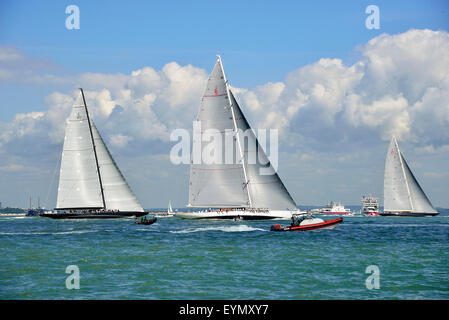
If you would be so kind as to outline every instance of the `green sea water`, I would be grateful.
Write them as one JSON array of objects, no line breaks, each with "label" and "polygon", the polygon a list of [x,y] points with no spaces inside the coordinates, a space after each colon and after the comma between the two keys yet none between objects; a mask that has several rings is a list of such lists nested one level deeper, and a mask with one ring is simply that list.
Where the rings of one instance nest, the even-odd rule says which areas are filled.
[{"label": "green sea water", "polygon": [[[343,223],[332,230],[280,233],[268,231],[273,221],[193,221],[176,218],[160,218],[153,226],[136,225],[132,219],[102,220],[55,220],[38,217],[0,217],[0,299],[273,299],[449,299],[449,215],[440,215],[435,217],[345,217]],[[79,268],[79,289],[67,289],[66,280],[72,275],[65,270],[70,264]],[[377,268],[378,288],[368,289],[366,279],[374,274],[365,272],[370,265]]]}]

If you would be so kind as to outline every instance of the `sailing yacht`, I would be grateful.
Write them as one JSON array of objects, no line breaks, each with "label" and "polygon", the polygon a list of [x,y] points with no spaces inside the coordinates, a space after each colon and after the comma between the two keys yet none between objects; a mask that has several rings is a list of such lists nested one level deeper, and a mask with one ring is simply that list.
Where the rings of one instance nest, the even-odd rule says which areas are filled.
[{"label": "sailing yacht", "polygon": [[155,217],[160,218],[168,217],[172,217],[174,216],[174,212],[172,208],[171,201],[169,201],[167,212],[156,212],[152,215]]},{"label": "sailing yacht", "polygon": [[83,91],[80,87],[80,93],[74,105],[68,118],[62,155],[57,201],[55,212],[43,213],[40,216],[58,219],[114,218],[133,216],[142,216],[147,214],[139,203],[111,155],[97,129],[89,115]]},{"label": "sailing yacht", "polygon": [[425,216],[429,215],[433,216],[438,214],[411,171],[399,148],[396,138],[393,136],[390,143],[386,158],[384,178],[384,212],[379,215],[385,216]]},{"label": "sailing yacht", "polygon": [[[206,88],[201,100],[197,121],[201,126],[201,132],[196,136],[194,127],[193,149],[199,145],[203,151],[207,146],[208,142],[203,141],[202,134],[208,130],[215,130],[225,142],[221,145],[223,155],[230,150],[236,151],[232,161],[222,161],[218,163],[195,163],[192,158],[190,169],[189,198],[188,207],[201,208],[202,210],[190,212],[177,212],[175,216],[188,219],[237,219],[241,220],[260,219],[290,219],[293,213],[297,214],[301,213],[293,199],[269,161],[228,85],[223,68],[221,58],[217,55],[217,61],[208,79]],[[256,152],[258,161],[248,161],[250,152]]]}]

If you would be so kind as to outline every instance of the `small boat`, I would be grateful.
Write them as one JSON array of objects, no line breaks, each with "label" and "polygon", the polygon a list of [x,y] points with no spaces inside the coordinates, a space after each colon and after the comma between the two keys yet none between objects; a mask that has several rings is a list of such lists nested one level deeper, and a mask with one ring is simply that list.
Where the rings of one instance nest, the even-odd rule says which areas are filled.
[{"label": "small boat", "polygon": [[270,231],[304,231],[318,229],[331,229],[335,228],[335,226],[343,221],[343,219],[339,218],[326,221],[318,218],[312,218],[298,217],[292,216],[292,222],[290,226],[285,226],[278,224],[271,226]]},{"label": "small boat", "polygon": [[362,200],[362,204],[361,213],[365,216],[377,216],[379,215],[379,211],[378,198],[373,197],[372,195],[367,195],[369,196],[363,196],[361,202]]},{"label": "small boat", "polygon": [[167,212],[155,212],[153,215],[158,218],[172,217],[176,214],[175,213],[172,208],[170,200],[169,202],[168,208]]},{"label": "small boat", "polygon": [[332,201],[328,203],[324,208],[320,209],[319,213],[324,214],[350,214],[351,212],[351,210],[350,209],[346,209],[341,203],[333,201]]},{"label": "small boat", "polygon": [[32,205],[32,200],[30,196],[30,209],[26,212],[26,216],[28,217],[35,216],[39,216],[39,215],[44,213],[44,208],[43,210],[40,206],[40,198],[38,198],[38,206],[37,208],[33,208]]},{"label": "small boat", "polygon": [[31,208],[27,211],[26,216],[30,217],[31,216],[38,216],[44,213],[44,209],[38,208]]},{"label": "small boat", "polygon": [[157,218],[153,217],[151,218],[143,218],[137,221],[136,220],[136,224],[150,225],[156,222],[157,220]]}]

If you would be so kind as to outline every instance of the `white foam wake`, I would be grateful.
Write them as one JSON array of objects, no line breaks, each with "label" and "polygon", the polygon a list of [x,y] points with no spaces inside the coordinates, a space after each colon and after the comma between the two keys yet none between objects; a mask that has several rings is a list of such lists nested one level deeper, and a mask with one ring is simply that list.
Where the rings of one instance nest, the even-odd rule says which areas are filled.
[{"label": "white foam wake", "polygon": [[260,228],[256,228],[245,225],[238,225],[236,226],[214,226],[195,228],[190,228],[182,230],[172,231],[169,232],[174,233],[191,233],[208,231],[212,231],[233,232],[241,232],[262,231],[268,231]]}]

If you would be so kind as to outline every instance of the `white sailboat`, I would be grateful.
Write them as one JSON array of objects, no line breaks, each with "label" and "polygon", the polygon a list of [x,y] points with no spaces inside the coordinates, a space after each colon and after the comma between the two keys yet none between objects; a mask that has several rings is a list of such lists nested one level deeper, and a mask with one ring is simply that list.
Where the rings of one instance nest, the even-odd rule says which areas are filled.
[{"label": "white sailboat", "polygon": [[167,212],[156,212],[152,215],[155,217],[160,218],[168,217],[172,217],[176,214],[175,213],[172,208],[171,201],[169,201]]},{"label": "white sailboat", "polygon": [[116,164],[99,133],[94,122],[90,119],[82,88],[67,120],[67,124],[62,155],[56,208],[54,212],[39,214],[45,217],[61,219],[110,218],[117,218],[131,216],[142,216],[146,214]]},{"label": "white sailboat", "polygon": [[[272,166],[249,125],[240,107],[230,89],[225,76],[220,56],[219,55],[217,61],[209,77],[205,91],[201,101],[197,120],[201,125],[201,134],[209,129],[218,132],[225,142],[222,146],[222,155],[231,150],[236,150],[233,161],[225,161],[209,164],[204,162],[197,164],[192,160],[190,170],[189,199],[188,207],[203,208],[203,210],[191,212],[177,212],[175,216],[190,219],[290,219],[293,213],[300,213],[295,202]],[[200,145],[202,151],[208,144],[197,137],[194,132],[193,146]],[[256,164],[249,160],[249,152],[256,152]],[[249,146],[253,146],[257,150],[248,150]],[[265,170],[267,174],[261,174],[261,169]],[[226,136],[232,136],[232,139],[226,139]]]},{"label": "white sailboat", "polygon": [[396,138],[393,136],[390,143],[386,158],[384,178],[384,212],[380,215],[387,216],[417,216],[436,215],[438,214],[411,171],[407,163],[399,149]]}]

